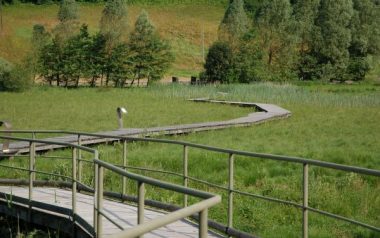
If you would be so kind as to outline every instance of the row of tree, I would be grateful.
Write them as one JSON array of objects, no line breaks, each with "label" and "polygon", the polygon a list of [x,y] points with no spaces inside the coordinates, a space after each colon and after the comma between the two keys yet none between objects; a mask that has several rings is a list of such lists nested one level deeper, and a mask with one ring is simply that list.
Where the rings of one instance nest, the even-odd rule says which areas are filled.
[{"label": "row of tree", "polygon": [[380,54],[380,2],[376,0],[273,0],[269,1],[253,0],[231,0],[219,28],[219,39],[210,48],[205,65],[205,71],[201,76],[209,81],[234,82],[247,82],[265,80],[279,81],[298,78],[302,80],[324,80],[328,81],[363,80],[369,69],[368,56]]},{"label": "row of tree", "polygon": [[174,57],[168,43],[160,38],[154,27],[149,20],[148,14],[144,11],[140,14],[135,24],[134,30],[128,35],[127,8],[125,1],[121,0],[108,0],[105,6],[100,23],[100,32],[90,36],[87,25],[79,25],[79,11],[75,0],[63,0],[60,5],[58,16],[59,23],[51,32],[47,32],[43,25],[34,25],[32,41],[33,51],[30,60],[33,64],[34,71],[36,76],[41,75],[50,85],[54,84],[69,87],[77,87],[81,81],[85,81],[93,87],[99,84],[108,86],[111,82],[115,87],[125,87],[127,79],[133,85],[136,80],[139,84],[141,79],[145,79],[149,82],[160,79],[173,61]]}]

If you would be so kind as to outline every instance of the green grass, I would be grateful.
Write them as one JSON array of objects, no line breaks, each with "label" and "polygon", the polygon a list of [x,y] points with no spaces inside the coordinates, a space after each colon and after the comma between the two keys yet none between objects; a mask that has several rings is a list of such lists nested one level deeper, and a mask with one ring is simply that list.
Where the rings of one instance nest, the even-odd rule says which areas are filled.
[{"label": "green grass", "polygon": [[[291,85],[255,84],[251,85],[228,85],[197,87],[179,85],[161,86],[157,85],[146,89],[120,90],[116,89],[90,89],[68,90],[53,88],[37,88],[28,93],[20,94],[0,93],[0,110],[4,116],[15,123],[17,129],[66,129],[92,131],[116,128],[115,106],[126,105],[130,113],[127,117],[126,125],[132,127],[150,126],[224,119],[236,117],[248,113],[247,109],[229,106],[186,102],[186,98],[199,97],[221,98],[219,92],[228,92],[226,99],[277,104],[293,112],[290,118],[244,128],[236,128],[178,136],[169,138],[226,148],[301,157],[375,169],[380,169],[380,123],[380,90],[376,84],[342,85]],[[318,208],[379,226],[380,202],[380,180],[371,177],[313,167],[310,167],[310,206]],[[236,189],[302,203],[302,169],[300,165],[276,162],[253,158],[237,157],[235,167]],[[301,233],[301,211],[294,208],[235,195],[235,227],[265,237],[299,237]],[[182,147],[149,143],[133,143],[128,146],[129,165],[161,169],[182,173]],[[189,149],[189,172],[191,176],[221,185],[227,186],[228,155]],[[379,235],[358,227],[310,213],[310,237],[379,237]],[[192,182],[190,186],[223,194],[223,203],[210,211],[210,216],[220,222],[226,222],[226,193]],[[117,164],[121,164],[121,145],[110,146],[104,145],[98,147],[102,159]],[[51,163],[39,158],[36,168],[62,174],[70,174],[70,166],[68,162]],[[147,197],[163,201],[180,204],[181,196],[148,187]],[[106,176],[106,188],[116,191],[120,189],[120,179],[108,172]],[[148,172],[142,174],[181,184],[181,179]],[[93,179],[91,166],[86,166],[84,181],[90,185]],[[1,162],[27,167],[27,161],[16,160]],[[61,150],[49,154],[70,156],[70,151]],[[129,190],[134,195],[137,186],[130,181]],[[26,173],[12,172],[14,177],[25,177]],[[0,174],[10,176],[9,171],[3,170]],[[39,178],[47,179],[42,174]]]}]

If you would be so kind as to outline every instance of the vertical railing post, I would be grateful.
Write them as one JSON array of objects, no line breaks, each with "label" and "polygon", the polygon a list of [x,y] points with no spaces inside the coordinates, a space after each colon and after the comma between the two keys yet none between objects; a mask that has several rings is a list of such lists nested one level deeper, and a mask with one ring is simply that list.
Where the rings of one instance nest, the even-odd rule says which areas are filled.
[{"label": "vertical railing post", "polygon": [[[99,186],[98,185],[98,165],[95,161],[94,163],[94,201],[93,218],[93,223],[94,231],[97,232],[97,214],[98,206],[97,208],[98,190]],[[94,158],[97,159],[98,159],[97,153],[95,153]]]},{"label": "vertical railing post", "polygon": [[309,164],[305,163],[303,165],[303,233],[302,237],[304,238],[308,238],[308,165]]},{"label": "vertical railing post", "polygon": [[[123,141],[123,166],[124,170],[126,170],[127,162],[127,141],[125,138]],[[126,176],[122,176],[122,194],[125,195],[127,191],[127,180]]]},{"label": "vertical railing post", "polygon": [[[187,188],[188,186],[188,146],[184,145],[183,150],[183,186]],[[187,207],[188,203],[188,195],[186,194],[184,194],[183,206],[186,207]]]},{"label": "vertical railing post", "polygon": [[76,209],[76,205],[77,187],[77,168],[76,170],[77,164],[77,150],[76,148],[72,148],[72,211],[73,227],[74,233],[75,231],[75,223]]},{"label": "vertical railing post", "polygon": [[234,156],[233,154],[229,154],[229,170],[228,196],[228,227],[231,228],[233,227],[233,198],[234,180]]},{"label": "vertical railing post", "polygon": [[[81,183],[82,181],[82,160],[81,151],[79,148],[77,151],[77,158],[78,170],[78,174],[77,181]],[[77,143],[80,147],[82,143],[81,139],[81,135],[79,134],[78,134]]]},{"label": "vertical railing post", "polygon": [[97,219],[96,217],[97,223],[97,227],[96,225],[97,230],[96,235],[97,233],[97,237],[101,237],[101,236],[103,232],[103,228],[102,217],[101,213],[103,205],[103,176],[104,170],[102,166],[98,166],[98,179],[97,186],[98,184],[97,199]]},{"label": "vertical railing post", "polygon": [[[36,157],[35,144],[34,142],[33,145],[33,150],[32,148],[34,159],[33,170],[37,169],[36,168],[35,161]],[[34,131],[32,134],[32,139],[34,140],[36,139],[36,135]],[[33,181],[37,180],[36,179],[36,173],[33,173]]]},{"label": "vertical railing post", "polygon": [[[143,224],[144,222],[144,213],[145,195],[145,188],[144,183],[139,181],[138,184],[138,225]],[[144,236],[140,236],[140,238],[141,238]]]},{"label": "vertical railing post", "polygon": [[29,147],[29,203],[28,218],[31,223],[32,200],[33,198],[33,185],[35,177],[34,173],[35,167],[35,144],[34,142],[30,142]]},{"label": "vertical railing post", "polygon": [[203,209],[199,214],[199,238],[207,238],[208,234],[208,209]]}]

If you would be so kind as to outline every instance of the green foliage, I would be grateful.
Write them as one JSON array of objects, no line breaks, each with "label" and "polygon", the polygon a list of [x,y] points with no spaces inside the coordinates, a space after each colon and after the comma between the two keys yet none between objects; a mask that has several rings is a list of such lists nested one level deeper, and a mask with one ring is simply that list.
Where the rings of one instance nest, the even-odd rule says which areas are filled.
[{"label": "green foliage", "polygon": [[295,43],[296,41],[294,30],[295,22],[292,16],[292,8],[289,0],[275,0],[271,1],[267,1],[262,4],[257,16],[258,32],[261,42],[261,47],[264,52],[263,59],[266,64],[266,68],[270,80],[274,80],[279,81],[288,80],[293,78],[292,74],[294,70],[294,65],[297,60],[297,51]]},{"label": "green foliage", "polygon": [[316,60],[317,64],[314,73],[317,77],[327,81],[334,80],[344,80],[346,77],[346,70],[349,63],[349,53],[348,48],[351,42],[351,33],[349,26],[353,13],[353,6],[351,0],[339,0],[333,1],[325,0],[321,0],[321,4],[313,33],[313,40],[311,44],[312,51],[311,54]]},{"label": "green foliage", "polygon": [[62,48],[66,41],[77,34],[80,27],[79,26],[79,11],[78,6],[75,0],[62,0],[60,4],[60,6],[59,11],[57,16],[59,21],[59,23],[53,30],[54,35],[55,39],[61,48]]},{"label": "green foliage", "polygon": [[29,72],[25,66],[19,65],[14,66],[5,60],[1,58],[0,59],[0,91],[7,91],[18,92],[23,91],[31,87],[31,77]]},{"label": "green foliage", "polygon": [[261,71],[262,65],[262,52],[253,39],[246,39],[245,43],[238,46],[234,51],[228,43],[219,41],[214,43],[209,50],[206,60],[205,66],[205,72],[201,75],[205,80],[212,83],[216,82],[227,83],[247,83],[255,81],[264,80],[264,75]]},{"label": "green foliage", "polygon": [[206,59],[205,68],[205,72],[204,76],[208,82],[214,82],[218,81],[224,83],[231,83],[236,82],[233,71],[233,53],[231,48],[229,44],[225,42],[215,42],[210,48]]},{"label": "green foliage", "polygon": [[127,8],[125,0],[111,0],[107,1],[102,13],[102,16],[100,22],[100,32],[104,37],[106,41],[106,49],[109,53],[117,44],[121,43],[124,39],[123,39],[126,35],[128,26],[127,15]]},{"label": "green foliage", "polygon": [[219,27],[219,40],[224,41],[232,41],[241,38],[249,30],[250,26],[250,22],[246,14],[244,7],[244,0],[232,0],[229,5],[227,9]]},{"label": "green foliage", "polygon": [[107,71],[107,79],[113,81],[116,88],[117,87],[124,87],[125,83],[127,79],[132,77],[133,64],[131,63],[130,58],[130,53],[128,45],[124,43],[117,45],[112,51],[106,63]]},{"label": "green foliage", "polygon": [[39,63],[41,66],[41,72],[40,72],[44,79],[51,85],[52,85],[55,81],[58,87],[60,85],[62,68],[63,68],[62,55],[62,51],[56,40],[54,40],[48,44],[41,50],[41,54],[39,59]]},{"label": "green foliage", "polygon": [[132,61],[134,65],[133,73],[135,79],[139,80],[145,78],[149,81],[154,81],[160,79],[167,70],[175,58],[171,52],[170,45],[165,41],[160,38],[156,31],[154,26],[150,23],[148,15],[145,11],[142,11],[136,22],[134,31],[131,33],[129,45],[132,54],[130,61]]},{"label": "green foliage", "polygon": [[89,61],[89,48],[92,43],[89,35],[87,26],[83,25],[80,30],[79,34],[69,39],[66,43],[63,49],[62,56],[62,63],[63,67],[62,70],[62,78],[65,87],[70,86],[74,86],[78,87],[80,78],[88,75],[89,67],[88,63]]},{"label": "green foliage", "polygon": [[60,6],[58,14],[58,20],[62,22],[70,21],[79,19],[79,10],[75,0],[63,0],[60,2]]}]

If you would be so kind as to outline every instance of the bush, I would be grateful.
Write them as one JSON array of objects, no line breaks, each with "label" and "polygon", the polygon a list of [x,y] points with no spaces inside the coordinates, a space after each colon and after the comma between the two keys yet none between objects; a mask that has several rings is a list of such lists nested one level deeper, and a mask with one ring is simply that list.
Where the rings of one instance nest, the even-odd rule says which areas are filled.
[{"label": "bush", "polygon": [[0,58],[0,91],[23,91],[27,89],[31,86],[31,77],[29,71],[24,67],[18,66],[20,65],[14,66],[12,64],[5,60]]},{"label": "bush", "polygon": [[222,83],[232,83],[237,81],[237,78],[234,73],[233,58],[233,53],[231,47],[227,43],[223,42],[215,42],[210,48],[206,60],[205,66],[205,71],[204,75],[208,82],[214,82],[218,81]]}]

